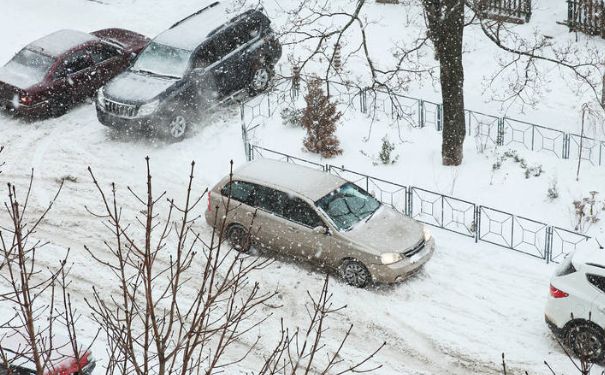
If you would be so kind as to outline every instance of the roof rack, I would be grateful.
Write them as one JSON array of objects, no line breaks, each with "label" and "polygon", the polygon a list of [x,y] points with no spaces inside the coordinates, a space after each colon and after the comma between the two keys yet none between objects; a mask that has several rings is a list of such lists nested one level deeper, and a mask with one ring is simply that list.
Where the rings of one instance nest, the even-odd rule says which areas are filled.
[{"label": "roof rack", "polygon": [[171,26],[170,27],[169,29],[171,29],[175,27],[193,17],[198,15],[203,12],[218,5],[220,3],[219,1],[215,1],[209,5],[190,15],[182,19]]}]

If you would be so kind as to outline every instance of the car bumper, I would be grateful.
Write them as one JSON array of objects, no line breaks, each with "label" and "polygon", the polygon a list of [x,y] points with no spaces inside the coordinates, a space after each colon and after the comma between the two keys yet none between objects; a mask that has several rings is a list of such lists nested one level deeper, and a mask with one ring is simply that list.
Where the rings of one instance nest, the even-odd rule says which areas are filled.
[{"label": "car bumper", "polygon": [[100,123],[108,127],[109,127],[121,130],[132,130],[151,131],[158,127],[158,120],[152,116],[128,118],[115,115],[104,110],[97,105],[96,107],[97,117]]},{"label": "car bumper", "polygon": [[374,280],[381,283],[394,283],[402,281],[420,269],[433,255],[435,247],[435,242],[432,237],[427,243],[423,250],[411,258],[400,261],[389,265],[377,264],[370,264],[368,268]]},{"label": "car bumper", "polygon": [[564,331],[563,327],[561,327],[557,326],[557,325],[552,318],[550,318],[546,313],[545,315],[545,321],[550,330],[558,337],[560,338],[564,336]]},{"label": "car bumper", "polygon": [[21,105],[23,104],[16,105],[11,101],[0,101],[0,109],[5,112],[11,114],[18,115],[16,116],[34,117],[47,115],[49,113],[50,107],[49,101],[46,100],[32,105]]},{"label": "car bumper", "polygon": [[91,361],[82,368],[81,373],[85,375],[91,375],[96,366],[96,362],[95,361]]}]

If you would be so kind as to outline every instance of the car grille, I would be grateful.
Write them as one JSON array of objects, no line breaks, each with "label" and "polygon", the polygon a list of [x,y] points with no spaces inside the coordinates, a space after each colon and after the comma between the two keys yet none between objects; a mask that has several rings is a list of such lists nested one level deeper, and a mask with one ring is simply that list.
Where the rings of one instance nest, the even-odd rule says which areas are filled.
[{"label": "car grille", "polygon": [[423,250],[425,246],[425,241],[424,239],[422,240],[412,248],[404,253],[405,256],[407,257],[411,257],[416,254]]},{"label": "car grille", "polygon": [[121,117],[131,118],[136,117],[137,113],[137,107],[133,105],[129,105],[115,102],[107,99],[105,99],[105,111]]}]

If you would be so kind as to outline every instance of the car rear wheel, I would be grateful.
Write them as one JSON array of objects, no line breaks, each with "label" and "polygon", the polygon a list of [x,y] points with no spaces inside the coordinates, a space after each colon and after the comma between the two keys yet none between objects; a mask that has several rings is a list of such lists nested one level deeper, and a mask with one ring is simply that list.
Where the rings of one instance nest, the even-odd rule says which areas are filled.
[{"label": "car rear wheel", "polygon": [[603,334],[603,330],[591,324],[578,324],[569,329],[566,336],[567,345],[569,346],[576,356],[594,363],[601,363],[605,358],[605,335]]},{"label": "car rear wheel", "polygon": [[340,268],[341,276],[346,283],[355,287],[362,288],[368,285],[371,280],[371,276],[369,272],[363,263],[355,260],[345,260],[342,264]]},{"label": "car rear wheel", "polygon": [[228,228],[226,237],[231,244],[232,247],[236,250],[243,253],[247,253],[250,249],[251,245],[250,237],[246,229],[242,225],[235,224]]},{"label": "car rear wheel", "polygon": [[264,64],[260,64],[252,70],[249,86],[249,91],[251,95],[255,95],[259,93],[267,90],[269,86],[272,74],[271,70]]},{"label": "car rear wheel", "polygon": [[181,115],[177,115],[173,117],[168,126],[168,133],[171,139],[175,141],[181,140],[184,138],[189,126],[188,121],[185,116]]}]

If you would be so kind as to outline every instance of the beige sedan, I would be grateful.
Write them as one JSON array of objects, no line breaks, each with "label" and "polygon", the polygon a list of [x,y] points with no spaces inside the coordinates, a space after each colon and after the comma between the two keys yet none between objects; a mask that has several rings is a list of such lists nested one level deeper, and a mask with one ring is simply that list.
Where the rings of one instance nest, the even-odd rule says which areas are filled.
[{"label": "beige sedan", "polygon": [[[210,191],[209,204],[206,219],[209,224],[216,227],[225,219],[225,236],[237,250],[245,252],[249,250],[251,242],[284,254],[303,259],[339,270],[342,277],[348,284],[362,288],[372,281],[387,283],[397,282],[419,269],[433,255],[435,244],[429,231],[420,223],[381,203],[368,193],[354,184],[334,175],[302,166],[266,159],[261,159],[248,163],[234,171],[231,181],[228,175]],[[228,197],[231,197],[228,210]]]}]

